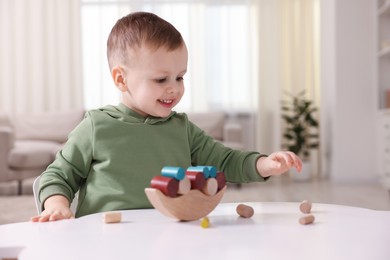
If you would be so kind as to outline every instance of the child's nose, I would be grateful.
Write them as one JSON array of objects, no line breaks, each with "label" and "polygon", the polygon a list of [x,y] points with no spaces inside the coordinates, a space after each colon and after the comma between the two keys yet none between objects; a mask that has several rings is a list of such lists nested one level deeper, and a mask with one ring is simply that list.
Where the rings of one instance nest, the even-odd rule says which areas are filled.
[{"label": "child's nose", "polygon": [[173,83],[168,86],[167,87],[167,93],[172,94],[178,92],[179,88],[179,86],[177,84]]}]

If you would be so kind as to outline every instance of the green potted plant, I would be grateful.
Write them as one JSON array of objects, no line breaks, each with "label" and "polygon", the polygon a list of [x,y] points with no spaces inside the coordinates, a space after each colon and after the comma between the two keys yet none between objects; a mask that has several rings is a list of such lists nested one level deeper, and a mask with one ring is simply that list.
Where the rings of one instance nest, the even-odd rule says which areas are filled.
[{"label": "green potted plant", "polygon": [[318,148],[319,144],[319,138],[318,131],[319,125],[318,121],[315,117],[315,113],[319,110],[315,106],[313,102],[305,97],[305,92],[304,90],[295,95],[288,93],[286,94],[287,98],[282,101],[282,118],[284,122],[283,141],[282,148],[293,152],[300,156],[304,163],[304,168],[306,167],[309,172],[300,176],[303,178],[310,178],[311,172],[310,165],[306,165],[310,162],[310,153],[312,149]]}]

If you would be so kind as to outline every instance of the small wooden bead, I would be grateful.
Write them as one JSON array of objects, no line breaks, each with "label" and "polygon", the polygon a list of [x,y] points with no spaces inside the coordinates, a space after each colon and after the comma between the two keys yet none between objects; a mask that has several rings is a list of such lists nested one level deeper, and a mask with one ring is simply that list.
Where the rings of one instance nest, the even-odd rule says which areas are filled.
[{"label": "small wooden bead", "polygon": [[313,215],[309,214],[311,215],[306,215],[300,218],[299,221],[300,224],[305,225],[313,223],[315,219],[314,215]]},{"label": "small wooden bead", "polygon": [[218,185],[218,191],[225,187],[226,183],[226,178],[224,173],[223,172],[219,172],[216,174],[216,178]]},{"label": "small wooden bead", "polygon": [[207,228],[211,225],[210,224],[208,217],[204,217],[201,221],[201,223],[200,223],[202,228]]},{"label": "small wooden bead", "polygon": [[236,211],[238,214],[240,216],[244,218],[249,218],[253,216],[254,215],[254,211],[253,208],[247,205],[243,204],[239,204],[236,209]]},{"label": "small wooden bead", "polygon": [[166,166],[162,168],[161,173],[164,176],[174,178],[180,181],[181,180],[185,177],[185,172],[183,168],[179,167]]},{"label": "small wooden bead", "polygon": [[310,201],[306,200],[305,200],[301,202],[300,207],[299,207],[301,212],[305,214],[311,213],[310,212],[312,207],[312,203]]},{"label": "small wooden bead", "polygon": [[105,212],[107,213],[103,213],[103,221],[106,223],[117,223],[121,222],[121,212]]},{"label": "small wooden bead", "polygon": [[186,177],[179,181],[178,195],[179,194],[183,195],[188,193],[191,189],[191,182],[188,177]]},{"label": "small wooden bead", "polygon": [[206,180],[202,172],[197,172],[187,171],[186,173],[186,177],[190,180],[191,184],[191,189],[195,189],[202,190],[206,183]]},{"label": "small wooden bead", "polygon": [[172,197],[176,197],[178,192],[179,186],[179,181],[173,178],[171,178],[163,176],[156,176],[152,178],[151,183],[151,187],[159,190],[167,196]]},{"label": "small wooden bead", "polygon": [[210,176],[210,172],[208,166],[192,166],[187,168],[187,172],[202,172],[205,178],[209,178]]},{"label": "small wooden bead", "polygon": [[202,192],[207,195],[209,195],[211,196],[216,194],[217,193],[218,185],[217,180],[214,178],[208,178],[206,181],[206,185],[203,187]]}]

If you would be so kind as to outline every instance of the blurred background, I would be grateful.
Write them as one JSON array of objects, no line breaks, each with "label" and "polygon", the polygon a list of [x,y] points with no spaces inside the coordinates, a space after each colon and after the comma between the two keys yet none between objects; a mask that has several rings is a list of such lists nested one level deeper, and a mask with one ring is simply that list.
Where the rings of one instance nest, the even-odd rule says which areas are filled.
[{"label": "blurred background", "polygon": [[[306,182],[292,180],[291,173],[270,182],[281,187],[297,184],[300,188],[316,192],[320,184],[324,191],[339,185],[354,185],[378,191],[383,203],[378,208],[384,209],[389,205],[388,194],[387,152],[386,146],[387,109],[385,97],[390,84],[386,71],[390,76],[389,58],[386,42],[390,40],[389,1],[381,0],[208,0],[14,0],[0,0],[0,113],[13,117],[20,115],[37,115],[56,112],[65,113],[76,110],[84,111],[119,102],[119,94],[111,80],[106,57],[106,41],[113,24],[121,17],[133,11],[147,11],[155,13],[170,22],[182,33],[189,51],[188,73],[185,77],[186,92],[176,111],[192,113],[224,112],[227,121],[241,125],[242,149],[259,151],[266,154],[281,149],[295,149],[301,141],[294,138],[294,123],[302,119],[302,133],[307,145],[296,151],[309,163]],[[2,181],[0,187],[4,201],[11,201],[17,185],[11,181]],[[293,200],[299,198],[283,194],[275,196],[280,200]],[[31,180],[24,183],[23,194],[30,194]],[[242,193],[234,194],[230,200],[248,198]],[[326,197],[324,201],[339,202]],[[354,197],[348,203],[353,204]]]}]

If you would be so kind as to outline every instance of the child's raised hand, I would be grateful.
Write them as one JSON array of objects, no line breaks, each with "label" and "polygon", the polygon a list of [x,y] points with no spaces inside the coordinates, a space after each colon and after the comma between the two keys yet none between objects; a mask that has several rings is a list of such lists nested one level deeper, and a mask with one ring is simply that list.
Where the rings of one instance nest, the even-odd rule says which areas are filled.
[{"label": "child's raised hand", "polygon": [[45,205],[45,209],[40,215],[32,217],[31,220],[33,222],[42,222],[55,221],[59,220],[72,218],[74,217],[69,207],[69,203],[67,199],[63,196],[59,195],[55,195],[55,196],[50,197],[46,200]]},{"label": "child's raised hand", "polygon": [[291,168],[295,167],[299,173],[302,168],[302,162],[300,158],[294,153],[289,151],[278,151],[280,152],[275,152],[268,156],[259,158],[256,164],[256,168],[262,177],[266,177],[270,176],[279,175],[285,172]]}]

